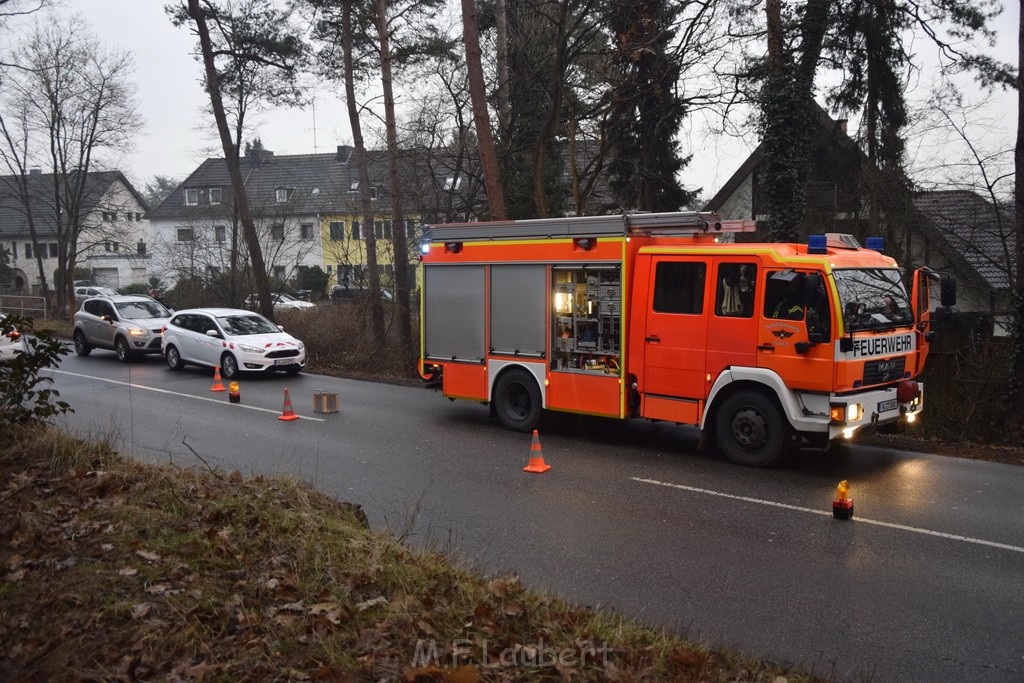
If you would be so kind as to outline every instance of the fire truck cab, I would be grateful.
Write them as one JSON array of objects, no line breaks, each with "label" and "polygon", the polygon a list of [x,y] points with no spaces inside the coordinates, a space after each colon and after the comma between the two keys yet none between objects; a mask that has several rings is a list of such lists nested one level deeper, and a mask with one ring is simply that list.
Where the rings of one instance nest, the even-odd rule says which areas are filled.
[{"label": "fire truck cab", "polygon": [[[420,375],[447,397],[485,402],[509,430],[532,431],[543,409],[619,418],[643,418],[699,426],[703,443],[715,443],[732,461],[751,466],[768,466],[804,438],[821,446],[865,428],[892,429],[917,420],[923,409],[923,386],[917,380],[927,357],[933,324],[955,303],[955,280],[925,268],[914,273],[909,295],[898,265],[873,242],[865,249],[848,235],[814,235],[807,244],[723,242],[725,234],[755,230],[753,221],[721,221],[713,214],[665,213],[434,225],[422,247]],[[941,307],[931,308],[931,289],[941,292]]]}]

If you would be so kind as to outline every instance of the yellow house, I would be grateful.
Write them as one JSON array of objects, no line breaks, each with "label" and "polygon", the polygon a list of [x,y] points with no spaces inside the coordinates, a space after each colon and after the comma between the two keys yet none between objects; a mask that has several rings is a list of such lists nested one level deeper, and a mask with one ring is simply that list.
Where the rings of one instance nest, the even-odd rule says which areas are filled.
[{"label": "yellow house", "polygon": [[[323,269],[330,277],[330,285],[340,285],[348,289],[362,289],[366,287],[368,272],[364,226],[365,221],[354,215],[337,214],[324,216],[321,220]],[[380,274],[382,288],[394,288],[394,251],[392,237],[392,222],[386,215],[376,214],[373,227],[376,244],[377,267]],[[414,248],[416,219],[407,219],[405,223],[410,253]],[[416,262],[413,257],[410,261],[410,267],[415,266]]]}]

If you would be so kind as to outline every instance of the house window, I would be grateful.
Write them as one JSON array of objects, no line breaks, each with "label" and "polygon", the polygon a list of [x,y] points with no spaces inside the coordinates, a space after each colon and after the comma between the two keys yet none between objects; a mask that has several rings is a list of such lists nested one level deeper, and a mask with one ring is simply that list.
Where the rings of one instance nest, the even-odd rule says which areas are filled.
[{"label": "house window", "polygon": [[189,206],[194,206],[198,205],[199,201],[199,189],[185,189],[185,204]]},{"label": "house window", "polygon": [[104,242],[105,251],[110,252],[117,252],[119,249],[119,243],[110,241]]},{"label": "house window", "polygon": [[371,187],[370,190],[370,195],[371,199],[377,199],[378,194],[377,187]]},{"label": "house window", "polygon": [[27,259],[31,259],[32,257],[32,244],[30,243],[26,243],[24,244],[25,250],[25,258]]},{"label": "house window", "polygon": [[285,188],[277,188],[275,196],[277,203],[286,203],[288,200],[289,191]]},{"label": "house window", "polygon": [[392,221],[388,220],[384,222],[384,239],[392,239]]},{"label": "house window", "polygon": [[331,221],[329,224],[329,236],[331,241],[339,241],[344,239],[344,231],[345,225],[343,221]]},{"label": "house window", "polygon": [[147,252],[146,248],[146,244],[144,241],[140,240],[137,245],[137,254],[140,256],[145,256]]},{"label": "house window", "polygon": [[350,192],[354,192],[358,191],[359,187],[359,183],[357,180],[356,182],[352,182],[350,186]]},{"label": "house window", "polygon": [[284,225],[273,225],[271,228],[271,239],[278,241],[284,241]]},{"label": "house window", "polygon": [[226,226],[214,226],[215,234],[215,242],[222,243],[226,241]]},{"label": "house window", "polygon": [[141,221],[142,219],[142,215],[141,213],[137,213],[135,214],[136,218],[136,221]]},{"label": "house window", "polygon": [[308,240],[312,238],[313,230],[313,224],[301,224],[300,229],[300,236],[302,240]]},{"label": "house window", "polygon": [[195,240],[195,234],[193,228],[177,228],[177,241],[182,242],[190,242]]},{"label": "house window", "polygon": [[131,212],[126,212],[126,218],[128,222],[132,222],[134,214]]},{"label": "house window", "polygon": [[462,180],[462,177],[459,175],[447,176],[444,182],[444,191],[451,191],[460,189]]},{"label": "house window", "polygon": [[326,267],[326,274],[331,275],[333,270],[333,266],[331,264],[327,264]]},{"label": "house window", "polygon": [[286,270],[284,266],[273,266],[273,277],[279,280],[283,281],[285,278],[285,270]]},{"label": "house window", "polygon": [[50,257],[55,258],[59,257],[59,243],[50,243],[49,246]]},{"label": "house window", "polygon": [[218,205],[222,203],[222,189],[218,187],[219,188],[209,188],[209,197],[211,205]]},{"label": "house window", "polygon": [[374,221],[374,232],[375,238],[380,239],[383,237],[383,225],[382,221]]},{"label": "house window", "polygon": [[358,221],[353,221],[352,226],[352,231],[351,233],[352,239],[356,240],[361,239],[360,222]]},{"label": "house window", "polygon": [[112,243],[108,241],[104,243],[104,247],[106,252],[111,252],[112,250]]},{"label": "house window", "polygon": [[216,277],[220,275],[220,269],[214,266],[206,266],[206,275],[208,278],[212,278]]}]

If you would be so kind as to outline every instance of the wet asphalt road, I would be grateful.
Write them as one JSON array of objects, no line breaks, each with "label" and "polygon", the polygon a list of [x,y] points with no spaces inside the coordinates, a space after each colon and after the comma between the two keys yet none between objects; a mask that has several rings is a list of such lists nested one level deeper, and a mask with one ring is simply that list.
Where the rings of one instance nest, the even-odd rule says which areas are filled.
[{"label": "wet asphalt road", "polygon": [[[1024,468],[855,446],[804,452],[783,469],[744,469],[697,449],[694,430],[638,421],[624,423],[563,415],[547,416],[540,426],[543,455],[554,469],[540,476],[521,472],[529,457],[530,436],[504,431],[482,405],[449,401],[427,390],[308,375],[243,378],[241,405],[229,405],[225,394],[210,393],[210,372],[194,368],[173,374],[157,356],[122,366],[109,352],[95,351],[90,358],[66,358],[55,384],[77,412],[61,421],[80,435],[113,437],[124,451],[145,459],[200,465],[192,449],[213,466],[250,474],[295,474],[335,497],[364,505],[374,526],[411,532],[411,542],[454,552],[466,563],[489,572],[515,571],[527,585],[552,591],[581,604],[615,609],[649,623],[671,627],[694,639],[793,664],[819,674],[884,680],[1024,680]],[[844,522],[831,519],[831,503],[838,480],[850,479],[857,520]],[[311,397],[314,388],[339,393],[341,412],[315,415]],[[300,420],[279,422],[286,386]]]}]

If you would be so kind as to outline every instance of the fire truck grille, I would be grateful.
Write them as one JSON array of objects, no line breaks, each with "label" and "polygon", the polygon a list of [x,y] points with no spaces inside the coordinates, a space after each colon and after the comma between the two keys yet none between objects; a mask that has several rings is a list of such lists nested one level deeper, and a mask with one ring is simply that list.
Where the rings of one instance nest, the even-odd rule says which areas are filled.
[{"label": "fire truck grille", "polygon": [[896,358],[865,362],[863,378],[862,382],[864,386],[893,382],[902,378],[905,370],[905,357],[901,356]]},{"label": "fire truck grille", "polygon": [[283,358],[287,358],[294,357],[299,355],[299,351],[296,349],[290,349],[288,350],[273,351],[266,354],[266,357],[276,359]]}]

